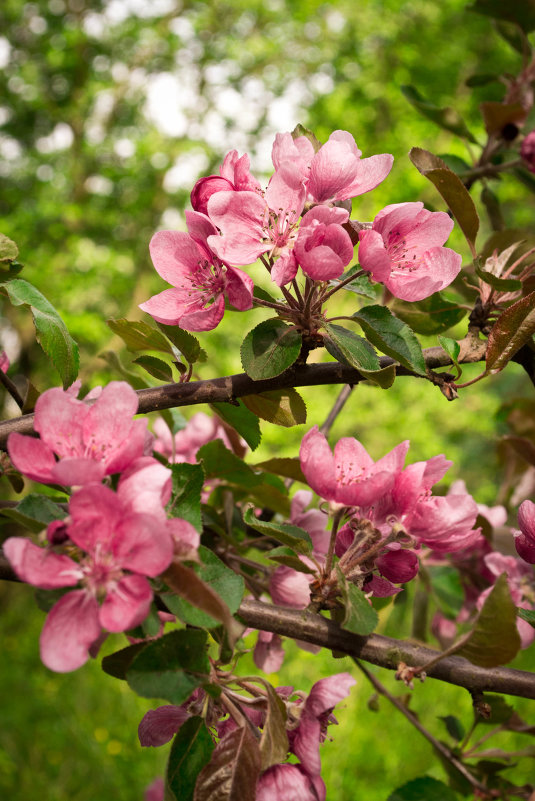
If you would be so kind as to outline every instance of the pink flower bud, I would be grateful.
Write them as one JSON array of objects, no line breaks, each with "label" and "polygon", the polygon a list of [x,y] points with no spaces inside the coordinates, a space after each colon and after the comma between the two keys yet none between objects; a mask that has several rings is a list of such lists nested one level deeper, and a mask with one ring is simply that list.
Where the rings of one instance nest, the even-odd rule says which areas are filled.
[{"label": "pink flower bud", "polygon": [[199,179],[195,184],[191,193],[191,204],[194,210],[204,214],[208,214],[207,208],[209,198],[215,193],[221,191],[233,191],[234,187],[231,182],[222,176],[214,175],[210,175]]},{"label": "pink flower bud", "polygon": [[396,551],[391,551],[379,557],[376,562],[378,568],[382,575],[390,581],[394,583],[404,583],[410,581],[417,575],[419,566],[418,559],[414,552],[406,550],[398,550]]}]

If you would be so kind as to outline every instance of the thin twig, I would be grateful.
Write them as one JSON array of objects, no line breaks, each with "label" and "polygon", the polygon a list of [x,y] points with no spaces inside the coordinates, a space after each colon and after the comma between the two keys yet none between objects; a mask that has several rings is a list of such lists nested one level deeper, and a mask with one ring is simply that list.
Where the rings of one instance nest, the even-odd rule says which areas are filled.
[{"label": "thin twig", "polygon": [[0,368],[0,383],[2,383],[6,390],[16,403],[22,411],[24,405],[24,400],[20,394],[16,386],[6,374]]},{"label": "thin twig", "polygon": [[342,388],[334,404],[325,421],[321,426],[319,430],[328,438],[332,426],[351,394],[354,386],[348,384]]}]

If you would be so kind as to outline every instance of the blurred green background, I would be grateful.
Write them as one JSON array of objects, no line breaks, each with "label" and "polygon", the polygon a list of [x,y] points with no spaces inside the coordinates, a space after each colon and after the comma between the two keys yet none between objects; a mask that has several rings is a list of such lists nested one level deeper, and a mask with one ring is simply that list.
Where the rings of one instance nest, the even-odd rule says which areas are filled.
[{"label": "blurred green background", "polygon": [[[518,72],[521,57],[495,30],[490,19],[467,11],[466,1],[336,0],[243,0],[200,2],[173,0],[41,0],[31,3],[3,0],[0,9],[0,231],[18,242],[25,278],[37,286],[60,312],[81,349],[81,376],[87,388],[112,377],[101,354],[114,350],[127,366],[131,360],[104,322],[111,317],[143,318],[136,305],[163,288],[148,256],[148,241],[157,228],[185,228],[183,216],[193,183],[199,176],[215,172],[229,148],[250,153],[254,172],[263,180],[269,175],[273,134],[304,122],[323,142],[337,127],[351,131],[365,156],[388,151],[396,157],[392,174],[378,189],[354,202],[354,216],[370,220],[385,204],[422,199],[430,209],[441,208],[439,196],[411,165],[406,153],[414,145],[472,160],[464,143],[417,114],[402,95],[401,84],[413,85],[434,105],[455,105],[481,143],[486,138],[478,107],[482,100],[501,100],[504,91],[498,82],[468,90],[465,80],[475,73]],[[39,663],[37,637],[44,616],[34,608],[31,588],[1,585],[3,725],[0,730],[0,792],[11,799],[41,798],[52,801],[119,798],[126,801],[142,798],[144,785],[162,770],[166,749],[142,751],[136,741],[136,724],[148,706],[92,664],[73,675],[54,676]],[[494,439],[504,428],[503,402],[528,392],[523,373],[515,366],[466,392],[452,405],[438,391],[416,379],[401,378],[388,393],[365,385],[354,391],[330,436],[357,435],[376,459],[404,438],[411,439],[411,462],[443,452],[456,463],[448,480],[463,477],[479,502],[493,503],[501,474]],[[378,714],[365,708],[371,691],[360,677],[331,743],[323,748],[328,797],[349,801],[362,792],[372,801],[385,801],[393,787],[427,771],[445,778],[429,747],[384,705]],[[29,313],[6,307],[0,320],[0,340],[13,360],[10,376],[28,375],[41,391],[60,382],[36,344]],[[241,371],[238,347],[246,332],[267,315],[258,311],[245,315],[228,312],[216,331],[199,335],[210,359],[197,370],[202,379]],[[275,455],[295,456],[304,430],[323,421],[340,388],[303,389],[309,415],[307,424],[287,431],[262,422],[263,442],[252,461]],[[457,713],[468,723],[470,705],[467,693],[430,684],[418,687],[414,706],[433,730],[436,716]],[[316,678],[349,667],[326,654],[312,656],[292,648],[278,680],[308,689]],[[528,225],[533,218],[532,194],[507,176],[496,187],[508,225]],[[470,261],[462,238],[456,231],[449,242]],[[482,242],[491,229],[482,213]],[[467,381],[479,369],[466,370]],[[464,323],[453,334],[464,335]]]}]

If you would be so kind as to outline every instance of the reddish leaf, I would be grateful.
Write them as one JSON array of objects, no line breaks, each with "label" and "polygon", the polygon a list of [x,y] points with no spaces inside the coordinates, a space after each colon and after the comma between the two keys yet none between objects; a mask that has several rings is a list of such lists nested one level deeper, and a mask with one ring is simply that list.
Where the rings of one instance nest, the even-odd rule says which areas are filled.
[{"label": "reddish leaf", "polygon": [[535,292],[532,292],[506,309],[500,316],[489,333],[486,360],[487,371],[503,369],[520,348],[530,340],[535,331]]},{"label": "reddish leaf", "polygon": [[210,763],[204,767],[199,775],[195,789],[194,801],[255,801],[257,780],[261,769],[261,759],[259,745],[250,729],[247,727],[234,730],[222,739],[214,751]]}]

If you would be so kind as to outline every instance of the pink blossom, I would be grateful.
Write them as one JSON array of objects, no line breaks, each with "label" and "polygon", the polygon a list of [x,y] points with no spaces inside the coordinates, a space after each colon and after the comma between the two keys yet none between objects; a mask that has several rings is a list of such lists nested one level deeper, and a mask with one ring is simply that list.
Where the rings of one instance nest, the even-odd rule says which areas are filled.
[{"label": "pink blossom", "polygon": [[420,201],[386,206],[375,218],[372,228],[359,231],[359,262],[362,269],[370,272],[373,279],[384,284],[394,296],[407,301],[419,301],[452,283],[460,270],[462,257],[451,249],[442,247],[453,227],[453,221],[445,212],[428,212]]},{"label": "pink blossom", "polygon": [[302,609],[306,608],[310,601],[310,582],[314,576],[297,571],[292,568],[285,565],[279,565],[273,572],[270,577],[269,584],[269,590],[274,604],[293,608]]},{"label": "pink blossom", "polygon": [[165,523],[153,515],[134,511],[120,493],[98,484],[91,484],[81,489],[72,496],[69,507],[71,519],[67,529],[70,540],[85,553],[80,562],[38,547],[25,538],[9,538],[4,544],[4,551],[14,570],[22,580],[44,589],[81,585],[82,589],[69,592],[56,603],[48,615],[40,639],[41,657],[46,667],[59,672],[67,672],[79,667],[87,661],[90,647],[99,636],[102,628],[114,632],[125,631],[141,623],[148,613],[152,599],[152,590],[146,577],[155,577],[165,570],[172,558],[172,541]]},{"label": "pink blossom", "polygon": [[272,766],[263,772],[258,780],[256,788],[256,801],[283,801],[287,799],[293,801],[324,801],[326,795],[325,786],[320,778],[321,785],[315,783],[303,768],[299,765],[285,763]]},{"label": "pink blossom", "polygon": [[307,490],[298,490],[293,497],[291,503],[291,511],[290,522],[304,529],[309,535],[312,541],[314,553],[325,555],[328,549],[330,538],[330,531],[326,528],[327,520],[327,515],[316,507],[305,511],[307,506],[311,503],[313,497],[311,492]]},{"label": "pink blossom", "polygon": [[294,141],[290,133],[278,134],[273,147],[272,158],[277,171],[288,161],[292,162],[305,181],[308,202],[325,203],[341,201],[361,195],[377,187],[387,176],[392,168],[393,158],[390,154],[377,155],[364,159],[351,134],[338,129],[331,134],[328,141],[315,153],[314,148],[306,137],[297,137]]},{"label": "pink blossom", "polygon": [[376,563],[378,569],[384,578],[393,583],[405,583],[410,581],[417,575],[419,568],[418,558],[414,552],[407,550],[390,550],[377,558]]},{"label": "pink blossom", "polygon": [[196,412],[189,420],[185,428],[178,432],[173,436],[162,418],[157,418],[153,426],[156,437],[154,445],[154,450],[165,455],[173,463],[187,462],[193,464],[197,462],[196,455],[200,447],[216,439],[221,439],[227,448],[232,448],[225,430],[217,418],[209,416],[203,412]]},{"label": "pink blossom", "polygon": [[409,515],[404,520],[404,526],[408,532],[420,542],[438,553],[449,553],[467,548],[479,541],[480,529],[474,529],[478,512],[477,505],[471,496],[467,494],[441,496],[423,498]]},{"label": "pink blossom", "polygon": [[63,485],[80,485],[95,481],[100,481],[103,477],[126,469],[131,462],[142,455],[146,446],[147,419],[132,420],[132,416],[137,412],[138,402],[137,393],[125,382],[114,381],[106,386],[92,405],[80,400],[59,388],[49,389],[38,398],[35,409],[34,428],[40,435],[40,439],[13,433],[8,438],[8,450],[12,461],[17,469],[32,480]]},{"label": "pink blossom", "polygon": [[279,671],[284,659],[284,652],[281,638],[277,635],[271,632],[259,631],[257,640],[253,654],[254,664],[261,670],[268,674]]},{"label": "pink blossom", "polygon": [[226,295],[231,304],[240,311],[250,309],[252,305],[253,280],[240,270],[230,266],[215,256],[208,244],[208,239],[212,239],[217,232],[213,224],[206,215],[195,212],[185,212],[189,233],[172,231],[160,231],[154,235],[149,245],[152,261],[159,275],[174,287],[154,296],[139,306],[156,320],[164,324],[175,325],[190,331],[203,331],[215,329],[223,317]]},{"label": "pink blossom", "polygon": [[5,350],[1,350],[3,351],[0,351],[0,369],[3,373],[7,373],[7,369],[8,370],[10,365],[10,361]]},{"label": "pink blossom", "polygon": [[521,558],[530,564],[535,564],[535,505],[531,500],[526,500],[519,506],[518,517],[520,531],[514,531],[515,543],[516,550]]},{"label": "pink blossom", "polygon": [[381,459],[374,463],[362,445],[355,438],[342,438],[335,447],[333,456],[325,437],[316,426],[304,436],[300,450],[301,467],[308,483],[317,494],[326,499],[348,506],[369,507],[393,486],[396,475],[401,472],[409,444],[408,440],[403,442]]},{"label": "pink blossom", "polygon": [[194,210],[206,214],[208,201],[212,194],[221,191],[255,191],[260,189],[260,185],[250,172],[249,167],[249,156],[245,154],[239,158],[236,149],[228,153],[219,169],[220,175],[212,175],[199,179],[194,186],[191,195],[191,203]]},{"label": "pink blossom", "polygon": [[209,216],[221,231],[221,236],[214,235],[209,237],[209,245],[218,257],[234,264],[243,265],[251,264],[263,253],[275,258],[283,258],[284,268],[278,270],[284,275],[298,269],[291,251],[297,235],[297,227],[305,199],[303,181],[295,165],[285,162],[272,177],[263,198],[258,192],[218,192],[210,197],[208,204]]},{"label": "pink blossom", "polygon": [[338,277],[353,258],[353,245],[349,235],[342,226],[349,218],[348,212],[340,208],[332,208],[320,205],[313,208],[304,215],[300,227],[294,250],[295,257],[306,274],[315,280],[325,281]]}]

